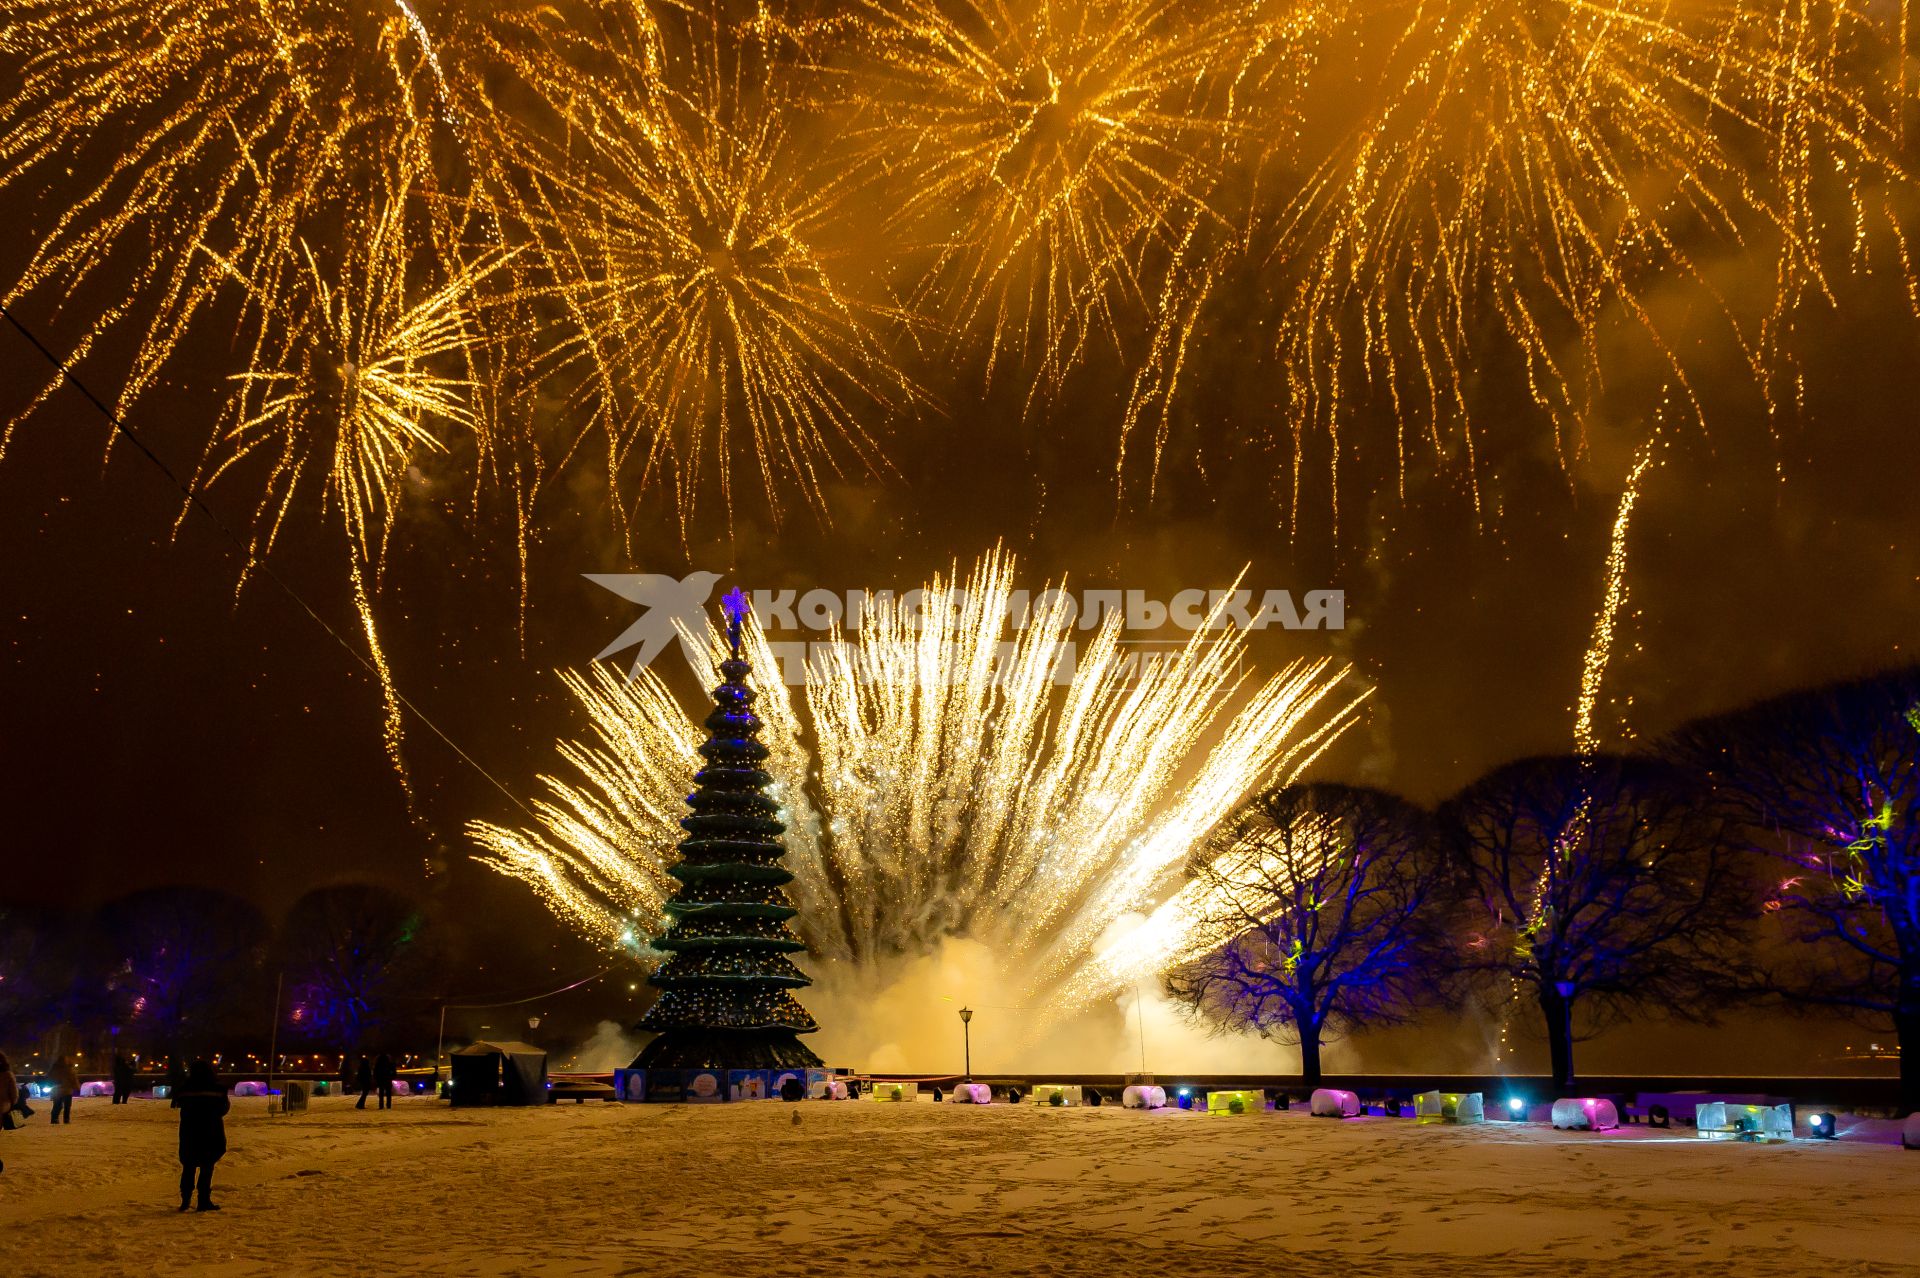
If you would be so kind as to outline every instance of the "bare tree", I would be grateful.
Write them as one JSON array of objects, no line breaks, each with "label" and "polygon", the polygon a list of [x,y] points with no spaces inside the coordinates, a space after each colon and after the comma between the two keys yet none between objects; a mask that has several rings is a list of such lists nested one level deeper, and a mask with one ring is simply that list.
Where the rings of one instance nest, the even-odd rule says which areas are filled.
[{"label": "bare tree", "polygon": [[1321,1043],[1361,1027],[1400,1023],[1447,998],[1453,969],[1447,925],[1447,874],[1426,814],[1400,798],[1372,789],[1318,783],[1273,790],[1254,797],[1201,849],[1190,869],[1202,901],[1202,924],[1223,941],[1216,949],[1168,973],[1168,989],[1206,1019],[1299,1043],[1305,1082],[1319,1082]]},{"label": "bare tree", "polygon": [[1901,1087],[1907,1108],[1920,1108],[1920,666],[1795,693],[1686,726],[1662,743],[1665,755],[1696,771],[1746,847],[1778,867],[1764,904],[1785,929],[1785,942],[1764,955],[1758,987],[1799,1006],[1841,1009],[1877,1026],[1891,1023],[1901,1045]]},{"label": "bare tree", "polygon": [[[102,907],[99,919],[115,950],[114,970],[108,983],[117,1012],[137,1040],[178,1055],[190,1048],[211,1050],[225,1033],[251,1033],[266,1020],[258,975],[267,937],[266,921],[252,904],[218,890],[192,887],[161,887],[138,892]],[[256,1006],[261,1010],[258,1022],[248,1019]]]},{"label": "bare tree", "polygon": [[297,900],[282,923],[277,952],[289,980],[290,1016],[305,1037],[357,1052],[375,1032],[394,1029],[404,1012],[418,1011],[427,1001],[412,987],[435,970],[437,955],[420,907],[400,894],[375,885],[351,884],[315,889]]},{"label": "bare tree", "polygon": [[1478,932],[1470,941],[1471,966],[1493,976],[1500,992],[1529,988],[1544,1018],[1554,1081],[1564,1089],[1574,1078],[1573,1044],[1629,1012],[1662,1015],[1684,1010],[1689,1019],[1710,1020],[1719,994],[1733,989],[1752,901],[1735,852],[1724,844],[1720,824],[1706,811],[1680,771],[1648,759],[1601,755],[1532,758],[1503,766],[1469,786],[1439,810],[1440,829],[1472,881],[1482,910]]},{"label": "bare tree", "polygon": [[89,914],[57,908],[0,905],[0,1046],[26,1050],[50,1035],[60,1038],[68,1051],[74,1042],[96,1041],[108,1031],[114,1018],[107,992],[109,953],[104,934]]}]

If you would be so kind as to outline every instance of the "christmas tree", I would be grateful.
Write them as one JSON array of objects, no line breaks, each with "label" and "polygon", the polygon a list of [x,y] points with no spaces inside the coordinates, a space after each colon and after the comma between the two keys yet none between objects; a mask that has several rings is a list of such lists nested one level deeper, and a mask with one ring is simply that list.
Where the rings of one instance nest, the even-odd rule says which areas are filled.
[{"label": "christmas tree", "polygon": [[640,1025],[659,1034],[633,1062],[640,1068],[703,1068],[782,1069],[820,1065],[820,1060],[796,1038],[818,1027],[791,992],[810,983],[788,956],[806,949],[788,925],[795,913],[784,888],[793,876],[782,866],[784,825],[777,819],[777,805],[766,792],[773,778],[761,766],[769,751],[757,738],[762,724],[751,708],[756,695],[745,681],[751,666],[741,657],[740,632],[748,602],[737,588],[725,598],[730,656],[719,664],[723,682],[712,691],[716,706],[705,722],[710,736],[698,749],[705,762],[686,801],[693,813],[680,821],[688,836],[680,844],[682,859],[671,872],[681,886],[665,905],[669,928],[654,944],[669,956],[649,981],[663,991]]}]

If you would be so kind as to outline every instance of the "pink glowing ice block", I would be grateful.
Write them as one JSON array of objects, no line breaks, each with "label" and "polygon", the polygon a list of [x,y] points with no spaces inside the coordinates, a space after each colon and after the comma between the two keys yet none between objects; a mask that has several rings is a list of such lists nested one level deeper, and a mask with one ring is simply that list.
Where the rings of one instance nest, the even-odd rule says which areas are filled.
[{"label": "pink glowing ice block", "polygon": [[1314,1116],[1323,1116],[1345,1118],[1359,1116],[1363,1111],[1356,1093],[1339,1089],[1321,1088],[1313,1091],[1310,1098],[1310,1113]]},{"label": "pink glowing ice block", "polygon": [[1619,1127],[1619,1117],[1615,1103],[1607,1098],[1558,1098],[1553,1104],[1551,1114],[1552,1125],[1557,1129],[1600,1131]]}]

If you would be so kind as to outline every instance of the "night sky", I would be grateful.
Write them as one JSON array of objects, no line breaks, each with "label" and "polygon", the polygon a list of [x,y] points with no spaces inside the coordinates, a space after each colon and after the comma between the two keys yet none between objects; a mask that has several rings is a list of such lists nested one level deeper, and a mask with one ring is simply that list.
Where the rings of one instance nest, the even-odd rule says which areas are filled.
[{"label": "night sky", "polygon": [[[1416,447],[1399,477],[1387,406],[1356,400],[1343,431],[1336,522],[1324,439],[1309,436],[1300,507],[1291,510],[1286,399],[1258,336],[1273,302],[1254,293],[1216,309],[1202,329],[1153,494],[1135,459],[1122,486],[1114,473],[1125,377],[1097,357],[1038,406],[967,359],[918,364],[933,404],[868,422],[896,473],[830,482],[824,519],[790,498],[778,524],[750,498],[728,523],[711,502],[683,534],[668,494],[646,501],[630,546],[613,530],[603,481],[588,463],[560,476],[542,495],[523,613],[509,521],[492,496],[474,505],[468,480],[431,469],[408,494],[375,607],[399,687],[501,783],[529,798],[558,738],[576,731],[554,671],[584,664],[632,619],[632,609],[583,574],[718,570],[748,588],[908,588],[1003,541],[1020,556],[1026,586],[1065,574],[1084,588],[1223,587],[1246,565],[1249,585],[1346,591],[1345,632],[1255,635],[1251,655],[1263,672],[1296,655],[1339,654],[1378,688],[1369,719],[1320,763],[1317,776],[1385,785],[1429,804],[1509,758],[1570,748],[1574,703],[1620,485],[1670,383],[1642,352],[1625,350],[1590,419],[1590,449],[1564,466],[1512,368],[1491,347],[1474,388],[1479,511],[1459,460]],[[474,979],[491,989],[584,971],[596,960],[520,886],[473,863],[459,827],[470,818],[516,819],[505,798],[416,721],[405,749],[421,802],[411,816],[381,746],[379,689],[275,583],[256,576],[236,595],[243,557],[198,513],[179,522],[181,495],[149,461],[121,443],[76,392],[62,389],[19,425],[0,465],[0,578],[5,592],[0,899],[88,906],[144,886],[181,882],[223,886],[276,911],[316,884],[372,879],[433,899],[495,945],[496,970]],[[1805,393],[1770,420],[1751,377],[1696,299],[1674,298],[1663,315],[1694,376],[1705,424],[1671,411],[1630,532],[1629,606],[1606,683],[1602,734],[1615,745],[1779,690],[1912,661],[1920,634],[1920,330],[1896,281],[1884,274],[1838,280],[1836,306],[1809,305],[1792,352]],[[221,400],[227,363],[218,341],[198,342],[129,421],[180,474],[191,473]],[[357,638],[337,518],[302,509],[283,535],[272,564],[342,635]],[[11,328],[0,330],[0,412],[18,412],[50,371]],[[35,298],[18,315],[56,352],[75,342],[85,300],[63,311]],[[208,494],[220,517],[244,530],[253,516],[244,482]],[[108,349],[85,374],[110,399],[115,353]],[[0,249],[0,276],[18,268],[18,244]],[[673,656],[689,704],[699,692]]]}]

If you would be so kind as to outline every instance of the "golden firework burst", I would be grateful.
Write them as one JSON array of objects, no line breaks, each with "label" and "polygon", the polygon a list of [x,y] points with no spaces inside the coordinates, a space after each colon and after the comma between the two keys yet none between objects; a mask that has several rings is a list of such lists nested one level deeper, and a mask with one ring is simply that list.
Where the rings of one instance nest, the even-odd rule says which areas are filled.
[{"label": "golden firework burst", "polygon": [[1264,28],[1255,6],[1145,0],[1009,3],[1005,0],[871,0],[859,6],[854,34],[819,73],[847,114],[855,148],[893,189],[895,229],[923,247],[927,264],[915,300],[958,334],[986,337],[990,367],[1004,357],[1032,363],[1037,385],[1054,382],[1098,341],[1114,345],[1153,314],[1179,314],[1185,279],[1177,268],[1183,243],[1209,218],[1225,227],[1212,204],[1236,130],[1234,90]]},{"label": "golden firework burst", "polygon": [[571,378],[606,441],[607,463],[616,488],[638,494],[658,481],[673,485],[685,526],[713,470],[730,520],[736,499],[734,465],[748,458],[777,517],[780,493],[796,480],[801,497],[818,507],[824,483],[847,469],[868,474],[883,468],[872,425],[920,398],[876,330],[897,313],[883,301],[868,300],[831,246],[850,210],[848,176],[813,161],[790,127],[794,110],[774,59],[757,41],[728,34],[708,15],[680,11],[665,26],[645,7],[613,5],[604,21],[620,20],[621,39],[582,50],[559,41],[531,76],[545,98],[546,128],[518,131],[515,145],[523,165],[515,204],[544,255],[549,277],[536,294],[564,311],[568,322],[545,353],[544,366],[554,376]]},{"label": "golden firework burst", "polygon": [[[1362,697],[1335,698],[1346,672],[1327,661],[1298,662],[1249,692],[1237,672],[1245,647],[1237,632],[1204,628],[1156,661],[1127,655],[1113,616],[1079,646],[1070,596],[1044,592],[1030,608],[1015,594],[1013,558],[995,551],[963,578],[937,578],[911,600],[872,596],[856,635],[834,636],[812,655],[798,699],[780,679],[781,664],[758,629],[747,630],[776,801],[781,804],[799,926],[817,960],[863,967],[929,951],[947,936],[986,940],[1008,956],[1008,979],[1067,1011],[1123,989],[1133,970],[1107,953],[1128,917],[1147,912],[1199,840],[1256,785],[1294,777],[1353,721]],[[606,669],[567,678],[594,728],[594,742],[561,747],[576,779],[548,779],[539,829],[513,830],[478,821],[469,827],[493,867],[532,884],[563,918],[599,940],[655,934],[695,740],[692,720],[651,673],[628,687]]]}]

